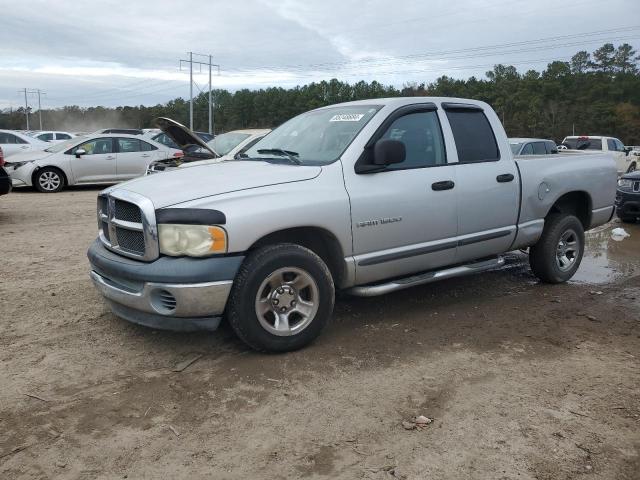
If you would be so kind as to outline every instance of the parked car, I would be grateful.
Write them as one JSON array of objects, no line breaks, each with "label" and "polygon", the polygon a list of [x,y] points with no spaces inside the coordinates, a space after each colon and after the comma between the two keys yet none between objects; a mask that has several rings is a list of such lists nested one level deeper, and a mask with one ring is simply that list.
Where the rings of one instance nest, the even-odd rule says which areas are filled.
[{"label": "parked car", "polygon": [[232,160],[238,155],[243,153],[254,145],[271,131],[270,129],[253,129],[237,130],[217,135],[214,139],[204,143],[198,132],[193,132],[179,123],[167,118],[157,119],[164,132],[161,133],[185,152],[185,156],[176,161],[171,159],[152,163],[147,170],[147,174],[179,168],[216,163],[226,160]]},{"label": "parked car", "polygon": [[12,189],[12,183],[10,178],[8,174],[4,168],[5,163],[3,151],[0,146],[0,195],[4,195],[10,193]]},{"label": "parked car", "polygon": [[77,137],[65,142],[55,144],[44,150],[14,155],[7,164],[7,170],[12,178],[14,186],[33,186],[41,192],[52,193],[62,190],[66,185],[112,183],[128,180],[144,174],[149,163],[156,160],[182,155],[181,151],[169,148],[149,140],[142,140],[138,136],[121,134],[93,134],[85,137]]},{"label": "parked car", "polygon": [[[156,133],[152,134],[150,138],[157,142],[173,148],[179,149],[180,147],[171,137],[161,131]],[[205,143],[211,141],[214,137],[214,136],[205,132],[197,132],[196,130],[195,134]]]},{"label": "parked car", "polygon": [[616,215],[624,222],[633,222],[640,218],[640,171],[634,171],[623,175],[618,181],[618,185],[615,202],[616,208]]},{"label": "parked car", "polygon": [[145,177],[106,189],[98,197],[99,238],[90,246],[91,278],[117,316],[142,324],[169,329],[217,328],[223,312],[239,337],[257,350],[286,351],[302,347],[318,336],[332,315],[335,288],[360,296],[379,295],[432,281],[495,268],[503,264],[502,252],[530,247],[530,264],[534,274],[544,282],[557,283],[570,279],[579,267],[584,249],[584,231],[609,222],[614,212],[616,169],[610,155],[586,154],[520,157],[514,160],[504,129],[492,108],[484,102],[466,99],[413,97],[364,100],[315,109],[287,121],[236,160]]},{"label": "parked car", "polygon": [[629,150],[625,149],[623,143],[618,139],[613,137],[597,136],[567,136],[562,143],[570,150],[583,150],[607,152],[612,155],[616,162],[618,173],[622,173],[635,170],[638,166],[638,162],[636,156],[629,156]]},{"label": "parked car", "polygon": [[525,138],[509,138],[509,143],[513,154],[517,156],[522,155],[539,155],[556,154],[558,153],[558,149],[554,141],[545,139]]},{"label": "parked car", "polygon": [[32,137],[24,133],[11,130],[0,130],[0,145],[4,152],[5,159],[22,152],[42,151],[51,145],[48,143]]},{"label": "parked car", "polygon": [[140,135],[144,133],[142,129],[120,128],[109,128],[98,130],[94,133],[117,134]]},{"label": "parked car", "polygon": [[35,138],[44,142],[53,143],[57,143],[62,141],[69,140],[75,136],[71,133],[58,131],[35,131],[29,134]]}]

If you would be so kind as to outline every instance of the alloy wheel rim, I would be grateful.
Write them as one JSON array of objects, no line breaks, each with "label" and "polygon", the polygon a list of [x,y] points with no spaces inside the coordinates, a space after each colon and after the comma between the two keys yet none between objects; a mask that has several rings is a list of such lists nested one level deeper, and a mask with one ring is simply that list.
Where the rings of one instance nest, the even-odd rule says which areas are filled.
[{"label": "alloy wheel rim", "polygon": [[570,270],[574,265],[578,257],[579,247],[579,241],[577,233],[571,229],[564,232],[559,239],[556,251],[556,262],[559,269],[564,272]]},{"label": "alloy wheel rim", "polygon": [[257,293],[255,303],[255,311],[261,326],[270,333],[279,336],[291,336],[299,333],[311,324],[318,310],[319,304],[319,289],[317,283],[309,273],[302,269],[295,267],[284,267],[276,270],[264,279]]},{"label": "alloy wheel rim", "polygon": [[45,190],[49,191],[56,190],[60,186],[61,180],[58,174],[51,171],[47,171],[40,175],[39,180],[39,185]]}]

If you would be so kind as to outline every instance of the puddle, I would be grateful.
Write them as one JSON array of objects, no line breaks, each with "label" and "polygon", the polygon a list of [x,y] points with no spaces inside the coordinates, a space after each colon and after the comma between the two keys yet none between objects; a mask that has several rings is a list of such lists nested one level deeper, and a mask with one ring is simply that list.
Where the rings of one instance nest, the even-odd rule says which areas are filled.
[{"label": "puddle", "polygon": [[[626,224],[613,222],[585,234],[586,248],[580,267],[570,282],[596,284],[610,283],[620,278],[631,275],[640,269],[640,224]],[[611,233],[614,228],[623,228],[630,236],[620,240],[613,239]]]}]

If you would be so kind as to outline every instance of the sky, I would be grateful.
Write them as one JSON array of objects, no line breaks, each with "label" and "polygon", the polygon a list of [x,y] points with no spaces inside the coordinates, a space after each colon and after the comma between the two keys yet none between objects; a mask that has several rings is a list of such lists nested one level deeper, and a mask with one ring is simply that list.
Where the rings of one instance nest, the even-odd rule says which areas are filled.
[{"label": "sky", "polygon": [[[592,51],[606,42],[629,43],[640,51],[640,0],[552,0],[423,0],[367,0],[242,0],[233,2],[214,0],[127,0],[95,1],[63,0],[0,0],[0,109],[25,106],[23,89],[42,91],[42,109],[71,105],[87,106],[154,105],[178,97],[189,98],[189,68],[179,60],[189,58],[188,51],[199,53],[193,60],[208,62],[210,54],[215,65],[212,86],[233,91],[242,88],[289,87],[332,78],[350,82],[375,80],[400,87],[409,82],[431,82],[443,74],[457,78],[480,77],[496,63],[514,64],[520,71],[543,69],[551,60],[568,60],[578,49]],[[208,67],[194,67],[194,95],[208,87]],[[27,94],[28,105],[37,110],[37,94]]]}]

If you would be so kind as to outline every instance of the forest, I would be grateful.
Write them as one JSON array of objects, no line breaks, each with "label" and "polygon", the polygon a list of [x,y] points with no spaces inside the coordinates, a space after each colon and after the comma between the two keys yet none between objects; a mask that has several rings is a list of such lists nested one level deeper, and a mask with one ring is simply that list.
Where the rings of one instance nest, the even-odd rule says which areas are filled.
[{"label": "forest", "polygon": [[[232,92],[222,89],[213,90],[215,126],[216,133],[242,128],[275,127],[295,115],[310,109],[345,101],[396,96],[451,96],[477,99],[489,103],[498,113],[510,137],[542,137],[561,141],[564,136],[572,134],[608,135],[618,137],[627,145],[640,145],[640,75],[638,64],[640,57],[630,44],[616,46],[608,43],[592,52],[579,51],[568,61],[553,61],[542,71],[530,70],[520,73],[514,66],[498,64],[482,78],[458,79],[443,75],[432,83],[410,83],[400,88],[382,84],[376,81],[347,83],[335,78],[289,89],[274,87],[255,90],[243,89]],[[42,111],[44,128],[75,131],[111,127],[153,128],[153,118],[166,116],[188,125],[189,99],[177,98],[166,103],[153,106],[122,106],[114,108],[99,106],[84,108],[73,105]],[[0,111],[0,128],[25,129],[24,108]],[[206,131],[208,123],[207,91],[196,98],[194,109],[194,128]],[[36,121],[38,115],[33,115],[32,126]]]}]

